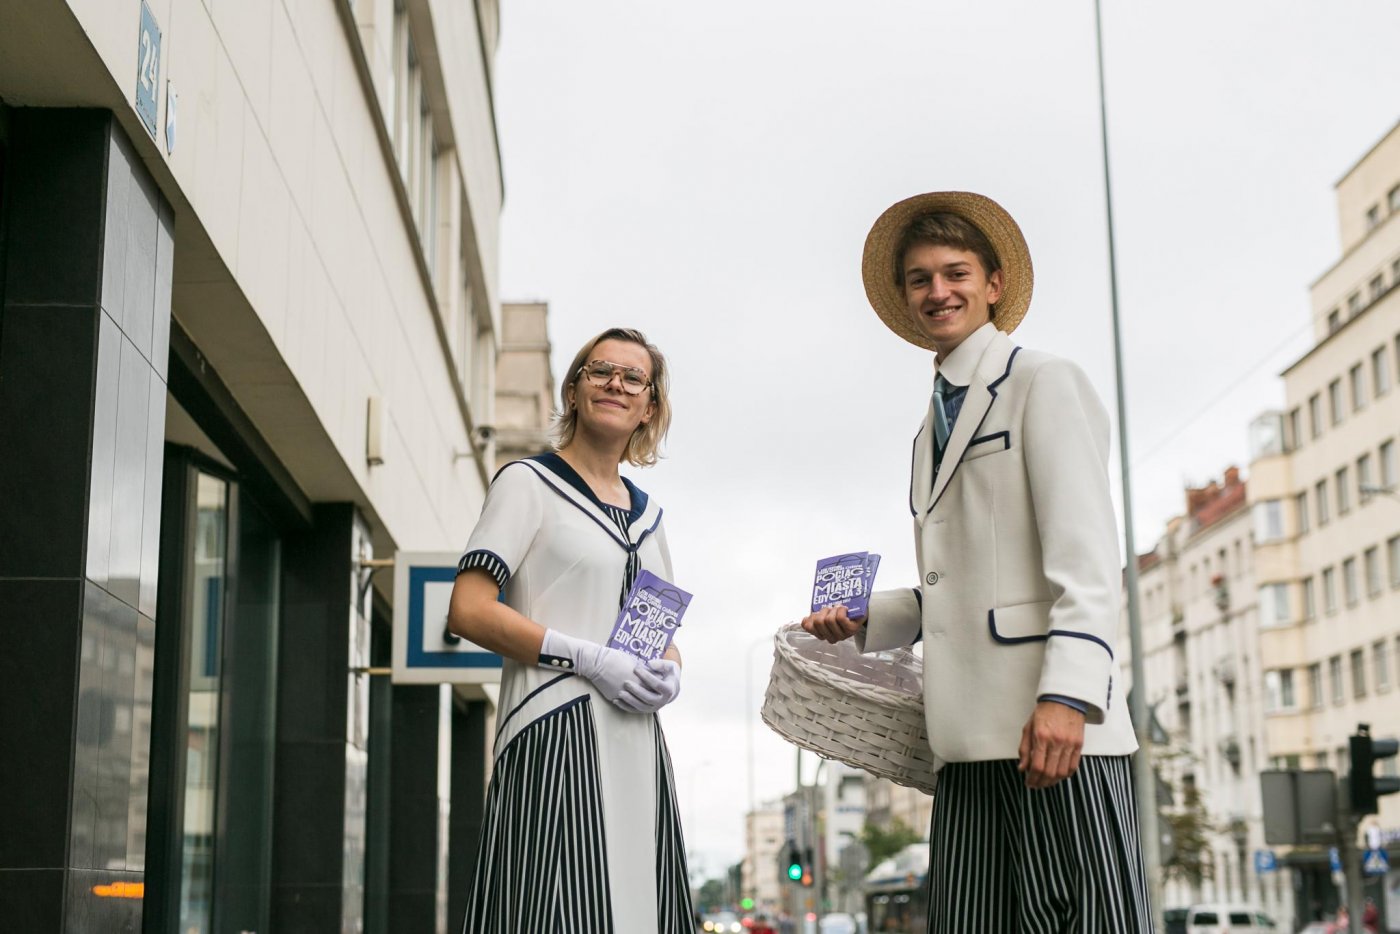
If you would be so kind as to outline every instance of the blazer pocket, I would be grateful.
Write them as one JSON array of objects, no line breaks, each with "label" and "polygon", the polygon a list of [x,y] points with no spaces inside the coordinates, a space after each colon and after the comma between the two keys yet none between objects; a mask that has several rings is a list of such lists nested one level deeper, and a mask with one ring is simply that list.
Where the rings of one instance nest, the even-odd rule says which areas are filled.
[{"label": "blazer pocket", "polygon": [[1004,645],[1012,645],[1048,640],[1049,618],[1052,601],[1036,601],[988,610],[988,624],[990,635],[994,642]]},{"label": "blazer pocket", "polygon": [[969,443],[962,458],[963,463],[992,454],[1003,452],[1011,448],[1009,432],[1002,431],[972,439]]}]

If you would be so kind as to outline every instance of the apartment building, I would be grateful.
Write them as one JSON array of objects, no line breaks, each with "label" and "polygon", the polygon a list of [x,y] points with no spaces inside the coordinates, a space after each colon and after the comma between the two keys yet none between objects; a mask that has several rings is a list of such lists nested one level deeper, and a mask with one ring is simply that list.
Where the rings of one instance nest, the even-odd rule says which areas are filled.
[{"label": "apartment building", "polygon": [[[1261,598],[1277,609],[1260,614],[1260,657],[1268,692],[1264,734],[1270,762],[1277,767],[1348,770],[1348,738],[1360,723],[1369,723],[1375,736],[1400,736],[1400,535],[1400,396],[1395,379],[1400,370],[1400,128],[1398,124],[1336,182],[1336,194],[1342,255],[1311,287],[1314,346],[1283,373],[1286,403],[1282,412],[1264,414],[1255,422],[1249,498],[1256,515],[1256,568]],[[1311,912],[1326,900],[1330,884],[1325,852],[1304,848],[1287,856],[1299,877],[1300,912]],[[1400,799],[1382,798],[1380,824],[1393,856],[1400,855]],[[1393,872],[1389,888],[1400,884]]]},{"label": "apartment building", "polygon": [[784,886],[790,885],[782,871],[780,864],[786,857],[785,815],[783,801],[775,800],[761,805],[745,814],[745,853],[741,865],[742,880],[741,885],[742,896],[753,899],[756,912],[774,914],[783,903]]},{"label": "apartment building", "polygon": [[[1248,902],[1264,906],[1277,920],[1287,923],[1292,915],[1292,896],[1279,873],[1257,873],[1253,854],[1264,846],[1258,773],[1267,761],[1262,736],[1266,693],[1260,667],[1257,636],[1259,615],[1276,612],[1271,590],[1255,588],[1252,545],[1254,522],[1247,500],[1247,487],[1237,468],[1230,467],[1221,480],[1186,490],[1185,512],[1172,520],[1152,551],[1139,556],[1139,587],[1147,700],[1168,739],[1150,750],[1154,764],[1173,796],[1163,816],[1182,815],[1193,808],[1206,825],[1203,879],[1172,870],[1163,885],[1165,907],[1182,907],[1202,901]],[[1124,658],[1123,675],[1128,676],[1129,660]]]},{"label": "apartment building", "polygon": [[494,366],[501,325],[496,276],[502,181],[492,96],[497,0],[0,0],[0,598],[8,640],[0,668],[0,786],[8,814],[0,844],[5,929],[20,931],[438,931],[458,927],[480,817],[491,709],[482,691],[389,683],[393,577],[364,562],[407,550],[459,549],[478,514],[493,464]]}]

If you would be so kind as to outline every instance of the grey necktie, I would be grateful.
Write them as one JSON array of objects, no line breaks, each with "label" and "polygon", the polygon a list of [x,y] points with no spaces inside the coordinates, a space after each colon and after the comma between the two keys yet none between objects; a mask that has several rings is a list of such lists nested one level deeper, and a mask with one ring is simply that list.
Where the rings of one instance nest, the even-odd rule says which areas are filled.
[{"label": "grey necktie", "polygon": [[951,431],[946,404],[946,395],[951,387],[940,373],[936,378],[933,396],[934,429],[937,451],[940,455],[946,448]]}]

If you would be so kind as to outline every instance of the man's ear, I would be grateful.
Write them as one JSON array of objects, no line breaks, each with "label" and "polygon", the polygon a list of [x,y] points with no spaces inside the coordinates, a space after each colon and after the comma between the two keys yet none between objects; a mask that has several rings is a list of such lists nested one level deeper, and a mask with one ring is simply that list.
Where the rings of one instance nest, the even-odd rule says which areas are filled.
[{"label": "man's ear", "polygon": [[999,300],[1003,290],[1004,278],[1003,271],[1000,268],[992,273],[988,278],[988,304],[994,304]]}]

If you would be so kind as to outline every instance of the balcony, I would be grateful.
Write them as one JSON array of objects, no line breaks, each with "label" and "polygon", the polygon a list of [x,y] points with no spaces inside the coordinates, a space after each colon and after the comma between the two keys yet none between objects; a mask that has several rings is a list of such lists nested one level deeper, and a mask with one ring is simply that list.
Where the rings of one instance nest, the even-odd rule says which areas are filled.
[{"label": "balcony", "polygon": [[1221,657],[1214,667],[1214,674],[1217,680],[1227,689],[1233,689],[1237,680],[1236,659],[1232,656]]}]

